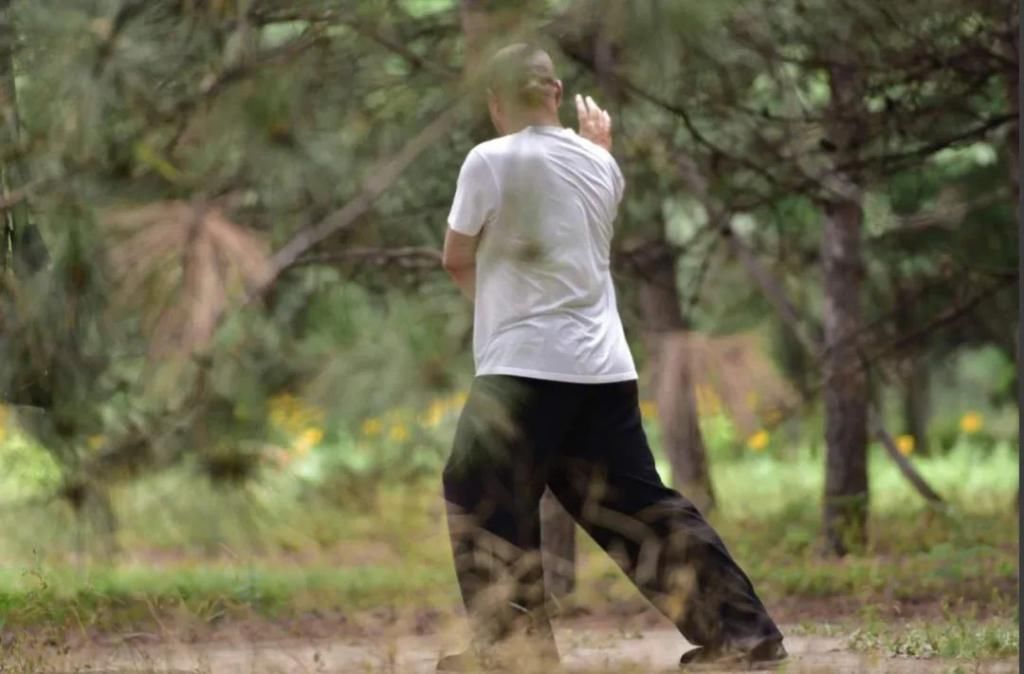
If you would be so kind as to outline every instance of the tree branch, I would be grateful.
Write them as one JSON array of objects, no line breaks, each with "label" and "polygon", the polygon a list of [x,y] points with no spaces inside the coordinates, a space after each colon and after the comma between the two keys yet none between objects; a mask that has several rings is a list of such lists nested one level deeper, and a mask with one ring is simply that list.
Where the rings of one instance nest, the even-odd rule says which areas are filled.
[{"label": "tree branch", "polygon": [[433,248],[407,246],[395,248],[351,248],[335,252],[305,255],[295,261],[292,267],[316,264],[326,264],[342,262],[367,262],[379,265],[394,263],[406,268],[428,268],[435,267],[440,269],[441,257],[441,251]]},{"label": "tree branch", "polygon": [[329,237],[338,233],[353,225],[359,217],[366,213],[378,197],[399,178],[418,156],[453,126],[458,117],[460,106],[456,104],[444,111],[429,124],[421,129],[399,152],[380,162],[369,173],[359,193],[341,208],[329,215],[320,222],[301,230],[270,258],[270,274],[251,293],[250,300],[263,294],[270,288],[282,272],[298,262],[309,250]]},{"label": "tree branch", "polygon": [[[788,326],[799,342],[820,365],[823,348],[813,336],[804,334],[797,326],[803,323],[794,303],[789,300],[782,285],[774,280],[770,273],[749,254],[727,221],[723,221],[721,230],[728,238],[732,247],[749,273],[761,288],[763,293],[779,314],[783,324]],[[717,213],[727,213],[725,207],[713,199],[709,194],[707,181],[693,161],[684,155],[680,160],[680,174],[684,183],[704,204],[711,219]],[[926,500],[933,502],[942,500],[914,470],[912,465],[896,452],[902,461],[897,461],[901,471]],[[869,365],[868,359],[860,359],[852,367],[867,369]],[[880,418],[876,416],[875,423],[879,433],[886,433]],[[810,400],[809,392],[801,392],[805,405]],[[814,389],[824,388],[825,381],[820,381]]]}]

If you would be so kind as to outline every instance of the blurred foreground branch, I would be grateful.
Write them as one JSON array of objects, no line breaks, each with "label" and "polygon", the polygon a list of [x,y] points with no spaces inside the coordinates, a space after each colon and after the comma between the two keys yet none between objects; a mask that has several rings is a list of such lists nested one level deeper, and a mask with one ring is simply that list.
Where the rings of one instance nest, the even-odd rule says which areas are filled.
[{"label": "blurred foreground branch", "polygon": [[359,194],[342,207],[317,223],[301,230],[287,243],[271,257],[269,275],[250,293],[250,300],[263,295],[273,284],[283,271],[295,264],[309,251],[319,243],[353,225],[359,217],[366,213],[378,197],[399,178],[406,169],[429,147],[450,130],[459,116],[461,106],[454,104],[425,126],[394,155],[380,162],[369,173]]},{"label": "blurred foreground branch", "polygon": [[417,268],[440,269],[441,253],[438,249],[422,247],[371,248],[351,248],[336,252],[305,255],[297,260],[293,266],[316,264],[326,264],[342,262],[361,262],[379,265],[392,264],[405,268]]}]

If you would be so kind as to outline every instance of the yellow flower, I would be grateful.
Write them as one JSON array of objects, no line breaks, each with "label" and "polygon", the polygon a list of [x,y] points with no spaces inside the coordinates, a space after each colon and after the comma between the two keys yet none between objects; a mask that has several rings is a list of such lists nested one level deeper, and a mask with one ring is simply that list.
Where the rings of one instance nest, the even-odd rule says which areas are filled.
[{"label": "yellow flower", "polygon": [[912,454],[915,448],[915,438],[911,435],[905,434],[899,436],[896,440],[896,445],[899,452],[906,457]]},{"label": "yellow flower", "polygon": [[362,434],[366,437],[374,437],[380,434],[382,429],[381,421],[377,418],[370,418],[363,421],[361,428]]},{"label": "yellow flower", "polygon": [[461,409],[465,404],[468,398],[467,394],[464,392],[459,392],[452,397],[451,404],[454,408]]},{"label": "yellow flower", "polygon": [[769,424],[773,425],[778,423],[783,419],[783,415],[781,410],[773,407],[767,410],[764,414],[764,420]]},{"label": "yellow flower", "polygon": [[101,434],[97,434],[89,437],[87,441],[89,448],[94,450],[99,448],[103,445],[105,441],[105,437]]},{"label": "yellow flower", "polygon": [[648,400],[643,400],[639,404],[641,414],[644,419],[653,420],[657,419],[657,408],[655,402]]},{"label": "yellow flower", "polygon": [[764,430],[760,430],[749,438],[747,444],[750,449],[756,452],[761,451],[766,448],[770,440],[770,436],[768,432]]},{"label": "yellow flower", "polygon": [[297,439],[293,446],[294,451],[301,456],[306,454],[323,439],[323,429],[310,427],[306,429]]},{"label": "yellow flower", "polygon": [[443,401],[435,400],[430,406],[425,414],[421,417],[420,421],[422,425],[428,428],[433,428],[438,426],[443,420],[447,410],[447,406]]},{"label": "yellow flower", "polygon": [[409,438],[409,432],[405,425],[401,424],[396,424],[391,427],[388,434],[389,439],[397,442],[401,442]]},{"label": "yellow flower", "polygon": [[269,402],[270,414],[270,420],[275,426],[284,431],[293,434],[297,434],[304,428],[308,426],[322,423],[325,415],[322,409],[309,404],[293,395],[286,393],[271,398]]},{"label": "yellow flower", "polygon": [[966,434],[972,434],[977,432],[983,427],[983,418],[978,412],[968,412],[961,417],[960,424],[960,430]]}]

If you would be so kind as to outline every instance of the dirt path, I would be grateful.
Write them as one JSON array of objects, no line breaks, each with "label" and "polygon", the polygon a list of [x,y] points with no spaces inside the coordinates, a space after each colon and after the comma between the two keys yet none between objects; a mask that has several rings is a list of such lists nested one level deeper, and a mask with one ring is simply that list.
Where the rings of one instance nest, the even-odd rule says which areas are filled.
[{"label": "dirt path", "polygon": [[[20,671],[16,663],[4,671],[18,671],[105,674],[343,674],[378,673],[425,674],[433,671],[439,652],[453,650],[461,640],[460,635],[449,632],[436,635],[391,637],[382,634],[379,639],[313,640],[294,640],[168,645],[125,645],[115,648],[92,648],[73,652]],[[676,672],[679,655],[689,647],[676,632],[664,629],[647,630],[641,634],[627,634],[619,629],[562,627],[557,636],[567,673],[651,673]],[[783,671],[839,674],[960,672],[1001,674],[1019,671],[1017,659],[983,663],[968,663],[934,659],[919,660],[847,651],[845,639],[837,637],[792,636],[786,639],[792,658]]]}]

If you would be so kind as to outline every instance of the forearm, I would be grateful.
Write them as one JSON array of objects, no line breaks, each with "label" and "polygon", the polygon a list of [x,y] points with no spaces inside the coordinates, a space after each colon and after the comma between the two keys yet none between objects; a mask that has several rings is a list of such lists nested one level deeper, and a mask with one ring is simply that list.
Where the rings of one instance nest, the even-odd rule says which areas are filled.
[{"label": "forearm", "polygon": [[479,237],[463,235],[450,228],[446,234],[445,244],[442,256],[442,264],[464,296],[472,303],[475,297],[476,257],[476,251]]},{"label": "forearm", "polygon": [[475,265],[453,269],[449,269],[449,273],[456,285],[462,293],[472,304],[475,299]]}]

